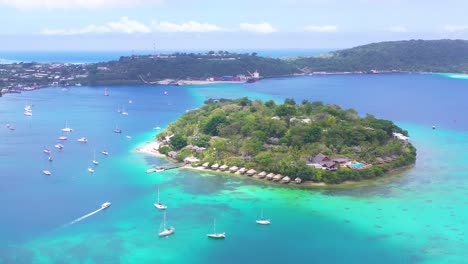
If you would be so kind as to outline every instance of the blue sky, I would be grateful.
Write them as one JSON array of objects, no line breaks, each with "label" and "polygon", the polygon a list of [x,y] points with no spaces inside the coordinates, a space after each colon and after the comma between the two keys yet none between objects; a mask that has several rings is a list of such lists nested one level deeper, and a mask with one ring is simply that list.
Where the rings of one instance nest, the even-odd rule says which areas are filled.
[{"label": "blue sky", "polygon": [[0,16],[4,22],[0,24],[0,50],[151,50],[155,42],[158,49],[271,49],[294,48],[307,49],[330,48],[345,48],[377,41],[412,39],[468,38],[468,20],[466,16],[468,1],[460,0],[432,1],[412,0],[248,0],[225,1],[220,0],[0,0]]}]

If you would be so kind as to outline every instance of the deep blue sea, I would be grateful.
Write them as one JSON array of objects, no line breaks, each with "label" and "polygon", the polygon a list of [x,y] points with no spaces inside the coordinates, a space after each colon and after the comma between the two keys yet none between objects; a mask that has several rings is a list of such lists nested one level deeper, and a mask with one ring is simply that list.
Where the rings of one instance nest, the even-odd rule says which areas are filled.
[{"label": "deep blue sea", "polygon": [[[385,75],[357,75],[311,76],[263,80],[252,84],[230,84],[199,86],[130,86],[108,87],[111,96],[103,96],[104,87],[72,87],[67,93],[56,87],[18,94],[8,94],[0,99],[0,201],[2,205],[0,221],[0,263],[451,263],[465,263],[468,258],[468,185],[468,121],[465,108],[468,103],[468,80],[453,75],[389,74]],[[242,177],[181,169],[149,174],[145,172],[152,164],[166,164],[166,160],[134,152],[135,148],[153,138],[157,131],[154,127],[164,128],[188,110],[200,107],[206,98],[215,97],[237,98],[245,96],[254,99],[282,101],[292,96],[299,103],[304,99],[340,105],[345,108],[354,108],[362,115],[369,113],[381,118],[391,119],[410,133],[411,140],[418,150],[418,158],[415,167],[378,180],[348,187],[309,189],[288,188]],[[177,229],[173,236],[160,239],[157,235],[163,214],[154,208],[157,185],[160,189],[161,200],[167,205],[167,223]],[[62,150],[52,148],[66,123],[74,129]],[[206,239],[215,216],[217,231],[226,232],[226,240],[216,241]],[[72,224],[75,219],[95,211],[105,201],[112,201],[112,207]],[[259,226],[254,223],[261,208],[272,222],[271,226]],[[92,175],[87,171],[96,150],[99,163]],[[25,104],[32,104],[33,117],[23,116]],[[52,149],[53,162],[49,162],[43,151],[44,147]],[[115,110],[124,107],[129,116],[122,116]],[[82,136],[90,140],[85,144],[75,141]],[[48,168],[53,174],[47,177],[40,172]],[[111,132],[117,126],[122,129],[122,135]],[[8,123],[16,128],[13,132],[4,126]],[[104,149],[109,151],[108,157],[98,153]]]},{"label": "deep blue sea", "polygon": [[[90,63],[112,61],[119,60],[120,56],[145,55],[154,54],[154,51],[136,51],[129,50],[125,51],[0,51],[0,64],[19,62],[26,62],[71,63]],[[260,50],[241,49],[237,50],[229,50],[230,52],[247,53],[257,52],[261,56],[277,58],[285,57],[306,56],[310,56],[317,55],[331,51],[333,49],[309,49],[269,50]],[[157,50],[156,53],[163,53],[165,54],[177,52],[197,53],[202,52],[207,52],[210,50],[189,50],[185,51],[177,50]]]}]

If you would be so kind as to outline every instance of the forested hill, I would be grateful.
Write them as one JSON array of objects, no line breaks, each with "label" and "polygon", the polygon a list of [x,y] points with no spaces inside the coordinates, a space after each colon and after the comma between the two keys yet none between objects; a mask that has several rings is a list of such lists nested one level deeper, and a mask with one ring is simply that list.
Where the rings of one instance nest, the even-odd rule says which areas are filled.
[{"label": "forested hill", "polygon": [[293,61],[295,65],[302,68],[306,68],[310,71],[368,71],[373,70],[388,71],[395,70],[400,71],[423,72],[447,72],[468,73],[468,41],[464,40],[409,40],[407,41],[396,41],[375,43],[337,51],[315,57],[299,58]]}]

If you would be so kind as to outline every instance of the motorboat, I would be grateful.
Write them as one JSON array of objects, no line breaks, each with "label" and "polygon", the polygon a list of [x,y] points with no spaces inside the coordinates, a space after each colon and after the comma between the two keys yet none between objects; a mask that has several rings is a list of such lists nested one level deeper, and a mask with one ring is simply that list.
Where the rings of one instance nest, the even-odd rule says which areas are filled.
[{"label": "motorboat", "polygon": [[43,151],[45,154],[49,154],[50,155],[51,154],[51,150],[50,150],[46,148],[44,148]]},{"label": "motorboat", "polygon": [[78,142],[87,143],[88,141],[86,137],[82,137],[77,140]]},{"label": "motorboat", "polygon": [[45,175],[50,176],[51,174],[52,173],[48,170],[44,170],[41,172]]},{"label": "motorboat", "polygon": [[64,147],[64,145],[60,144],[55,144],[54,147],[58,149],[63,149]]},{"label": "motorboat", "polygon": [[131,139],[132,137],[128,135],[126,137],[127,139]]},{"label": "motorboat", "polygon": [[60,136],[58,139],[63,141],[68,139],[68,137],[66,136]]},{"label": "motorboat", "polygon": [[32,111],[25,111],[24,114],[26,116],[32,116],[32,114],[33,116]]},{"label": "motorboat", "polygon": [[90,167],[87,169],[89,173],[93,173],[96,171],[92,168]]},{"label": "motorboat", "polygon": [[110,153],[108,151],[104,150],[100,152],[102,153],[100,154],[107,155]]},{"label": "motorboat", "polygon": [[102,204],[101,207],[103,209],[105,209],[111,206],[111,203],[110,202],[106,202]]}]

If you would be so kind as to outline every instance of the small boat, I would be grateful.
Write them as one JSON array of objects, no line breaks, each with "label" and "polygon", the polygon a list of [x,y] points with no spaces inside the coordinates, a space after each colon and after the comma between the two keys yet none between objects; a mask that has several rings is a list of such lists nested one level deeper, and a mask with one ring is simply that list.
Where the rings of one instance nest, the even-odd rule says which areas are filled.
[{"label": "small boat", "polygon": [[49,154],[50,155],[51,154],[51,150],[50,150],[46,148],[44,148],[43,151],[45,154]]},{"label": "small boat", "polygon": [[66,120],[65,127],[61,129],[61,131],[66,132],[71,132],[74,130],[72,128],[68,127],[67,122]]},{"label": "small boat", "polygon": [[132,137],[128,135],[126,137],[127,139],[131,139]]},{"label": "small boat", "polygon": [[50,162],[54,160],[52,158],[49,154],[48,159]]},{"label": "small boat", "polygon": [[17,129],[13,126],[9,126],[8,129],[12,131],[16,130]]},{"label": "small boat", "polygon": [[94,150],[94,153],[92,162],[94,165],[98,165],[99,163],[96,159],[96,155]]},{"label": "small boat", "polygon": [[432,126],[432,129],[435,130],[436,128],[436,126]]},{"label": "small boat", "polygon": [[110,202],[106,202],[102,204],[101,207],[103,209],[105,209],[111,206],[111,203]]},{"label": "small boat", "polygon": [[163,94],[165,95],[168,95],[168,92],[166,91],[165,90]]},{"label": "small boat", "polygon": [[63,149],[64,147],[64,145],[60,144],[55,144],[54,147],[58,149]]},{"label": "small boat", "polygon": [[68,92],[69,90],[70,89],[63,87],[65,88],[61,88],[61,91],[64,92]]},{"label": "small boat", "polygon": [[66,136],[60,136],[58,139],[63,141],[68,139],[68,137]]},{"label": "small boat", "polygon": [[157,202],[155,203],[154,204],[155,207],[160,210],[164,210],[167,209],[167,206],[161,203],[160,204],[159,197],[159,187],[156,189],[158,190],[157,195]]},{"label": "small boat", "polygon": [[33,115],[31,110],[29,111],[25,111],[24,114],[26,116],[32,116]]},{"label": "small boat", "polygon": [[134,102],[131,100],[129,100],[128,103],[131,104]]},{"label": "small boat", "polygon": [[6,128],[10,128],[11,126],[10,122],[9,124],[8,122],[5,126]]},{"label": "small boat", "polygon": [[213,233],[211,233],[207,234],[207,237],[210,238],[219,239],[223,239],[225,238],[225,234],[224,232],[222,233],[216,233],[216,228],[215,230],[216,222],[214,218],[213,229]]},{"label": "small boat", "polygon": [[100,152],[102,153],[100,154],[107,155],[110,153],[108,151],[104,150]]},{"label": "small boat", "polygon": [[92,168],[90,167],[87,169],[89,173],[93,173],[96,171]]},{"label": "small boat", "polygon": [[121,115],[127,116],[130,114],[123,109],[121,112]]},{"label": "small boat", "polygon": [[163,228],[161,232],[159,232],[159,236],[161,237],[168,236],[174,233],[175,229],[175,228],[171,226],[170,228],[166,228],[166,212],[164,212],[163,221],[162,226]]},{"label": "small boat", "polygon": [[51,174],[52,173],[48,170],[44,170],[41,172],[45,175],[50,176]]},{"label": "small boat", "polygon": [[153,129],[157,130],[160,130],[161,128],[158,126]]},{"label": "small boat", "polygon": [[109,94],[107,88],[105,88],[104,92],[104,96],[109,96]]},{"label": "small boat", "polygon": [[262,225],[269,225],[271,223],[270,220],[271,219],[264,219],[263,214],[263,209],[261,209],[261,215],[259,220],[256,220],[256,223]]},{"label": "small boat", "polygon": [[78,142],[87,143],[88,141],[86,137],[82,137],[77,140]]}]

